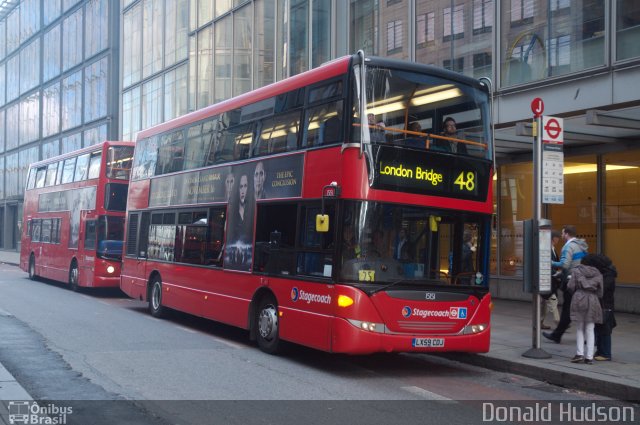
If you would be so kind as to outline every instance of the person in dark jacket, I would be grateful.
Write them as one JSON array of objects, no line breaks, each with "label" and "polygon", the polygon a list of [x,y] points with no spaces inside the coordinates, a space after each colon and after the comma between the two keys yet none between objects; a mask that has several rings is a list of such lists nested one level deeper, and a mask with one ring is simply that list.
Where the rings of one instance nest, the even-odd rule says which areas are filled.
[{"label": "person in dark jacket", "polygon": [[603,277],[603,296],[601,300],[601,304],[603,312],[603,323],[595,325],[595,333],[596,351],[594,359],[600,361],[610,361],[612,356],[611,347],[611,339],[612,331],[616,324],[614,313],[614,302],[615,282],[617,275],[617,271],[610,258],[602,254],[596,255],[587,255],[582,261],[583,263],[598,269]]},{"label": "person in dark jacket", "polygon": [[[600,300],[603,295],[603,279],[601,274],[597,268],[583,264],[580,264],[574,268],[567,286],[568,290],[573,293],[570,309],[570,320],[576,324],[576,354],[570,361],[575,363],[584,361],[587,364],[593,364],[595,340],[594,328],[596,323],[602,323],[602,308],[600,304]],[[586,354],[585,351],[585,336],[586,338]]]}]

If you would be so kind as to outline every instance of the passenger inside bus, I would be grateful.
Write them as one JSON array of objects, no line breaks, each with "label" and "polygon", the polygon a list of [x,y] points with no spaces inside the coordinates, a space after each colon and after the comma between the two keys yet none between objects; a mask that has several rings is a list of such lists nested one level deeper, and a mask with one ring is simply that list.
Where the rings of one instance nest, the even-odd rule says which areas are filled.
[{"label": "passenger inside bus", "polygon": [[342,137],[342,128],[343,124],[342,117],[343,108],[342,107],[342,100],[335,103],[336,109],[336,114],[331,116],[323,123],[322,140],[322,144],[328,144],[335,143],[340,141]]},{"label": "passenger inside bus", "polygon": [[417,121],[411,121],[408,126],[408,131],[413,132],[412,133],[408,133],[407,138],[404,142],[405,145],[411,147],[420,148],[424,149],[426,145],[426,138],[413,133],[422,133],[422,129],[420,123]]}]

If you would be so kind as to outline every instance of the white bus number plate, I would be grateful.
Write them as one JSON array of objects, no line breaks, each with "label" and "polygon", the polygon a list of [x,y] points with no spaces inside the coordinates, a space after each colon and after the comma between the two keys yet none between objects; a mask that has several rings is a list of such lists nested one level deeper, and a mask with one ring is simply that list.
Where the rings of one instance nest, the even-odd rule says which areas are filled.
[{"label": "white bus number plate", "polygon": [[412,341],[412,346],[418,348],[427,348],[444,347],[445,343],[444,338],[414,338]]}]

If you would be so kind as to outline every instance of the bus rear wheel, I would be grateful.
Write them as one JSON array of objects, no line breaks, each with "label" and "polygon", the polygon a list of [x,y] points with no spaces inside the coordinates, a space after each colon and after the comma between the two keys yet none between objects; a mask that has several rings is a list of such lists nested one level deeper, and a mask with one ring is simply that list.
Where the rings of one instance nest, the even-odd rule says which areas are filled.
[{"label": "bus rear wheel", "polygon": [[157,275],[153,280],[150,286],[149,292],[148,303],[148,309],[151,315],[158,318],[162,317],[166,311],[162,305],[162,283],[160,278]]},{"label": "bus rear wheel", "polygon": [[258,347],[264,352],[270,354],[275,354],[281,351],[282,347],[282,343],[279,337],[279,322],[278,317],[277,304],[273,296],[269,295],[261,298],[256,318],[257,336]]},{"label": "bus rear wheel", "polygon": [[69,273],[69,289],[75,292],[77,292],[79,288],[78,282],[79,276],[79,272],[77,264],[74,260],[71,264],[70,270]]},{"label": "bus rear wheel", "polygon": [[32,280],[37,280],[37,277],[35,269],[35,255],[31,254],[29,259],[28,272],[29,278]]}]

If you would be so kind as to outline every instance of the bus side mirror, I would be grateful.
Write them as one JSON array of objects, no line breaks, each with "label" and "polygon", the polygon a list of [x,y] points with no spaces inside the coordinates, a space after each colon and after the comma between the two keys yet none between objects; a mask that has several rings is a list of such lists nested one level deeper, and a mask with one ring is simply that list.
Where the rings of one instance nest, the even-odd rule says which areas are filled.
[{"label": "bus side mirror", "polygon": [[329,215],[327,214],[317,214],[316,217],[316,232],[320,232],[325,233],[329,231]]}]

